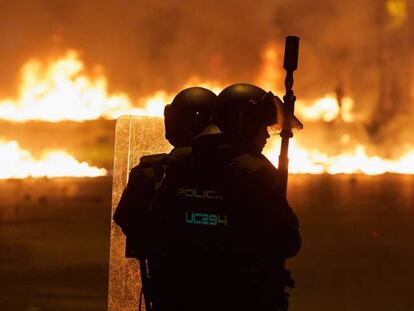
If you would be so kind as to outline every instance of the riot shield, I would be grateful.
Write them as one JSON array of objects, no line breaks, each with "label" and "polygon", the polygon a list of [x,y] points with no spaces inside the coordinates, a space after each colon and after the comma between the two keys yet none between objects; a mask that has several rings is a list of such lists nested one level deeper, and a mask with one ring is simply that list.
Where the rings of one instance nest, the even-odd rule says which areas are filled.
[{"label": "riot shield", "polygon": [[[114,166],[113,171],[112,208],[111,219],[120,199],[123,190],[127,183],[129,173],[132,168],[138,164],[140,158],[145,155],[170,152],[171,147],[164,137],[164,130],[163,119],[158,117],[130,116],[125,116],[118,119],[115,130]],[[125,258],[125,237],[119,227],[111,220],[110,253],[108,302],[108,311],[130,311],[138,309],[138,303],[141,287],[139,268],[139,262],[135,259]]]}]

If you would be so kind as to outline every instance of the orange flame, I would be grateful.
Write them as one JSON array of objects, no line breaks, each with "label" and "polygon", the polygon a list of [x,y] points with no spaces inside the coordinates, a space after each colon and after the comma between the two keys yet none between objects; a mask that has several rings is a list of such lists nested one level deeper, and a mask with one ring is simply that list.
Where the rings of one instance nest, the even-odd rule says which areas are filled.
[{"label": "orange flame", "polygon": [[62,58],[46,65],[37,60],[29,60],[22,68],[22,80],[19,92],[19,96],[16,100],[8,99],[0,100],[0,118],[20,122],[30,120],[39,120],[55,122],[65,120],[82,121],[96,119],[101,117],[113,119],[122,114],[151,114],[151,106],[149,111],[133,107],[127,95],[122,93],[109,95],[107,91],[107,82],[105,77],[100,75],[94,80],[82,74],[84,66],[75,51],[71,50]]},{"label": "orange flame", "polygon": [[[164,106],[172,101],[174,94],[169,94],[164,91],[157,91],[153,95],[142,98],[137,105],[145,108],[140,108],[133,105],[128,95],[124,93],[108,94],[106,77],[101,74],[94,79],[90,78],[83,73],[84,65],[75,50],[69,50],[65,56],[53,62],[45,64],[36,59],[28,61],[21,69],[22,76],[18,99],[0,99],[0,119],[18,122],[22,122],[30,120],[38,120],[54,122],[66,120],[79,121],[92,120],[100,118],[115,119],[123,115],[139,115],[162,116]],[[212,83],[204,82],[197,85],[211,88],[213,91],[220,89]],[[183,87],[192,86],[190,82]]]},{"label": "orange flame", "polygon": [[262,59],[262,67],[258,77],[256,80],[258,85],[259,85],[266,90],[277,90],[278,86],[280,86],[282,81],[282,75],[279,69],[282,63],[282,58],[280,57],[278,49],[275,43],[271,42],[267,44],[261,55]]},{"label": "orange flame", "polygon": [[35,159],[29,151],[20,148],[16,141],[0,141],[0,153],[2,160],[0,164],[0,179],[16,178],[19,179],[30,177],[61,177],[65,176],[70,177],[94,177],[106,175],[106,170],[102,168],[92,167],[85,162],[79,163],[75,158],[63,151],[57,150],[48,151],[43,154],[40,159]]},{"label": "orange flame", "polygon": [[[63,58],[45,64],[35,59],[28,61],[21,69],[21,82],[18,99],[0,99],[0,119],[21,122],[32,120],[38,120],[56,122],[64,120],[81,121],[102,118],[115,119],[122,115],[141,115],[162,116],[165,105],[171,102],[176,92],[169,94],[162,90],[141,99],[136,106],[132,103],[128,95],[124,93],[109,94],[107,88],[107,78],[101,74],[93,79],[83,73],[84,65],[75,50],[69,50]],[[334,97],[330,95],[311,103],[300,101],[297,104],[298,115],[305,120],[322,120],[329,121],[341,115],[349,122],[353,120],[351,111],[353,104],[351,98],[345,98],[344,108],[345,116],[341,113]],[[266,89],[275,89],[276,84],[280,84],[281,73],[276,69],[280,59],[275,45],[270,44],[265,50],[262,56],[264,64],[256,84],[263,86]],[[210,89],[218,93],[223,87],[217,83],[211,82],[201,82],[197,79],[193,79],[182,87],[185,88],[196,84]]]},{"label": "orange flame", "polygon": [[[298,145],[294,138],[292,139],[289,148],[289,172],[295,174],[320,174],[324,173],[333,174],[356,174],[377,175],[387,173],[414,174],[414,146],[409,147],[409,151],[396,160],[383,159],[377,156],[368,156],[363,145],[357,145],[354,149],[337,156],[330,156],[317,150],[307,150]],[[279,147],[274,140],[265,152],[269,159],[273,163],[277,166],[279,153]]]},{"label": "orange flame", "polygon": [[[84,73],[84,65],[74,50],[67,52],[65,56],[52,62],[45,64],[37,60],[30,60],[22,68],[22,81],[17,99],[0,99],[0,119],[22,122],[29,120],[59,121],[68,120],[80,121],[101,118],[115,119],[124,114],[162,116],[165,105],[171,102],[176,92],[172,94],[163,91],[159,91],[150,96],[143,98],[134,106],[127,94],[123,93],[108,94],[106,77],[101,74],[92,79]],[[414,147],[409,148],[407,153],[397,160],[382,159],[376,155],[368,156],[363,145],[357,145],[346,153],[336,156],[329,156],[321,151],[305,149],[292,140],[290,151],[290,172],[295,173],[328,174],[347,173],[380,174],[388,172],[413,174]],[[62,152],[45,155],[39,160],[35,160],[29,152],[18,148],[16,141],[1,144],[0,153],[3,158],[10,158],[8,162],[13,164],[3,168],[1,178],[13,177],[22,178],[29,176],[96,176],[105,174],[104,170],[81,163],[69,155]],[[346,122],[355,122],[355,117],[352,110],[354,104],[352,98],[344,97],[339,105],[335,96],[329,94],[321,98],[311,101],[297,100],[296,110],[298,117],[303,121],[330,121],[339,118]],[[263,65],[256,81],[258,85],[274,90],[276,86],[281,84],[281,72],[275,69],[279,67],[281,62],[280,52],[275,44],[269,44],[263,52]],[[223,86],[213,82],[202,82],[197,79],[192,79],[183,88],[195,85],[203,86],[219,93]],[[273,140],[266,153],[273,162],[277,163],[279,147]],[[16,171],[10,171],[10,167],[15,167]],[[340,139],[346,139],[345,135]]]},{"label": "orange flame", "polygon": [[339,118],[346,122],[353,122],[355,118],[352,112],[352,110],[354,103],[352,99],[348,97],[342,98],[342,108],[338,105],[336,97],[332,94],[328,94],[322,98],[315,100],[310,103],[306,101],[297,101],[296,109],[296,113],[301,119],[309,121],[313,121],[322,120],[326,122],[329,122]]}]

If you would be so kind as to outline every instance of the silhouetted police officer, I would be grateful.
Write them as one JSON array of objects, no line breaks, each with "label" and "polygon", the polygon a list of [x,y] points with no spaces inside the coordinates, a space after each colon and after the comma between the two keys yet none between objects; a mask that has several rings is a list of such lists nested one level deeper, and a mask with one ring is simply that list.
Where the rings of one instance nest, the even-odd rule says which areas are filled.
[{"label": "silhouetted police officer", "polygon": [[261,153],[268,137],[267,127],[276,123],[276,106],[273,98],[269,99],[265,91],[250,84],[237,84],[224,89],[220,94],[215,108],[214,119],[216,125],[212,124],[192,141],[192,152],[169,165],[151,214],[153,234],[153,256],[158,258],[162,277],[156,287],[158,310],[287,310],[287,301],[284,288],[289,279],[284,268],[284,260],[295,255],[301,246],[297,218],[283,197],[276,169]]},{"label": "silhouetted police officer", "polygon": [[[141,157],[139,164],[131,170],[127,186],[124,190],[119,203],[115,211],[113,219],[121,228],[127,239],[126,256],[140,259],[142,280],[147,309],[151,307],[151,284],[147,282],[148,256],[147,252],[149,239],[148,234],[148,213],[168,163],[188,154],[191,150],[190,143],[191,138],[200,133],[211,121],[212,109],[217,96],[209,90],[201,87],[190,87],[177,94],[170,105],[166,106],[164,111],[165,137],[175,148],[168,154],[159,154]],[[156,273],[151,270],[151,274]]]}]

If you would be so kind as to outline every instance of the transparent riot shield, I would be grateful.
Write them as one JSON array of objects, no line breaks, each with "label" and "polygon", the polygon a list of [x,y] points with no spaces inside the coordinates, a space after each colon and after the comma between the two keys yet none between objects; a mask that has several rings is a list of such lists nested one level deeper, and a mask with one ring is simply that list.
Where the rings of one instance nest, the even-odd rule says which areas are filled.
[{"label": "transparent riot shield", "polygon": [[[120,198],[123,190],[127,183],[129,173],[132,168],[138,164],[140,158],[145,155],[170,152],[171,147],[164,137],[164,130],[163,119],[158,117],[147,117],[125,116],[118,119],[115,130],[115,142],[112,198],[112,216]],[[109,283],[108,302],[108,311],[130,311],[138,309],[138,303],[141,287],[139,268],[139,262],[135,259],[125,258],[125,237],[119,227],[112,220],[111,225],[110,248]]]}]

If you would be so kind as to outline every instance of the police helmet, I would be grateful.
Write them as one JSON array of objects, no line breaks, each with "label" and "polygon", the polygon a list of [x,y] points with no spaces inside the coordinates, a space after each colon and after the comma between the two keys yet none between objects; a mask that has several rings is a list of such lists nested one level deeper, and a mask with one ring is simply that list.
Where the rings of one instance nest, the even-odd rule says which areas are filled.
[{"label": "police helmet", "polygon": [[261,125],[272,126],[277,122],[277,110],[274,101],[274,96],[270,91],[269,93],[258,87],[250,84],[240,83],[226,87],[218,96],[213,115],[213,121],[224,133],[230,141],[234,142],[247,143],[256,137]]},{"label": "police helmet", "polygon": [[191,139],[200,133],[211,121],[212,109],[216,101],[217,95],[208,89],[200,87],[190,87],[177,94],[171,103],[165,107],[164,111],[165,137],[174,147],[186,146],[190,145]]}]

